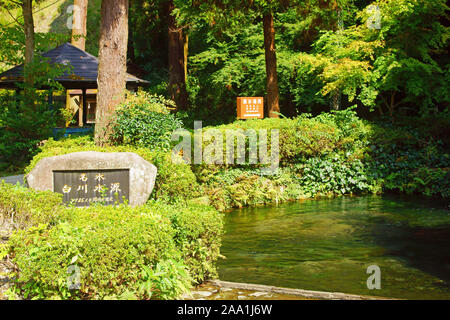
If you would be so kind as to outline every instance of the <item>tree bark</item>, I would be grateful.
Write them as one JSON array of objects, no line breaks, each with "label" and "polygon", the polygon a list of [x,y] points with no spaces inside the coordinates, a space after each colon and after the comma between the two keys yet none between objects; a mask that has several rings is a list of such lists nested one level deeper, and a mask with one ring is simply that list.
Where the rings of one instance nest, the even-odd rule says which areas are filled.
[{"label": "tree bark", "polygon": [[32,11],[32,0],[24,0],[22,3],[22,9],[24,20],[25,45],[25,52],[24,75],[24,80],[27,85],[31,88],[33,85],[34,79],[32,70],[29,69],[34,59],[35,41],[34,27],[34,23]]},{"label": "tree bark", "polygon": [[171,98],[176,104],[177,108],[182,110],[186,110],[188,106],[188,97],[186,89],[185,76],[185,58],[183,30],[177,26],[175,17],[172,14],[174,7],[173,0],[169,0],[168,4],[169,8],[168,13],[169,13],[168,20],[168,56],[169,78],[169,94]]},{"label": "tree bark", "polygon": [[189,38],[187,30],[184,34],[184,40],[183,38],[184,43],[183,44],[184,62],[184,80],[186,84],[187,78],[187,64],[189,48]]},{"label": "tree bark", "polygon": [[126,82],[127,45],[128,37],[128,15],[129,5],[128,0],[102,0],[101,9],[101,21],[99,46],[98,87],[96,116],[95,137],[96,144],[101,146],[106,144],[110,138],[111,130],[109,123],[117,105],[124,101],[125,96]]},{"label": "tree bark", "polygon": [[74,10],[73,21],[72,35],[71,44],[85,51],[86,36],[87,32],[86,30],[87,20],[88,0],[74,0],[75,12]]},{"label": "tree bark", "polygon": [[275,113],[280,111],[279,106],[279,95],[277,75],[277,68],[275,42],[275,33],[273,17],[272,13],[267,13],[263,15],[264,39],[265,54],[266,70],[266,77],[267,99],[268,113],[270,117],[278,118],[280,116]]}]

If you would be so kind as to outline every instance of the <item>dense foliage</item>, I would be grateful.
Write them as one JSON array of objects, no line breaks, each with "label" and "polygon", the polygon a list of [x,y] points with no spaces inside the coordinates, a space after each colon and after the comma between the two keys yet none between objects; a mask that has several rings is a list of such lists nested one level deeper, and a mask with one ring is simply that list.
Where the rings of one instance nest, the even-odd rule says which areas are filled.
[{"label": "dense foliage", "polygon": [[417,115],[441,112],[448,112],[449,63],[447,50],[448,44],[448,30],[446,16],[448,8],[444,0],[383,0],[377,1],[301,1],[282,2],[280,7],[268,9],[265,1],[244,3],[227,1],[215,7],[207,4],[217,2],[211,1],[191,6],[180,0],[178,12],[180,22],[189,25],[189,55],[187,85],[193,113],[211,124],[221,123],[214,114],[219,114],[227,121],[234,119],[235,96],[265,96],[265,65],[261,12],[271,10],[275,15],[278,84],[280,93],[281,113],[290,116],[306,111],[316,114],[328,108],[338,94],[342,103],[337,106],[343,108],[356,104],[363,113],[387,114],[391,117],[400,117],[406,114]]},{"label": "dense foliage", "polygon": [[[235,118],[235,96],[265,96],[265,65],[262,14],[272,12],[275,24],[278,83],[280,98],[281,113],[292,117],[305,112],[318,114],[332,106],[343,109],[356,104],[359,114],[366,118],[384,115],[398,119],[406,115],[423,116],[448,112],[449,97],[448,22],[446,15],[448,8],[443,0],[398,0],[274,1],[217,1],[211,0],[193,3],[175,0],[175,14],[179,27],[185,36],[184,52],[187,65],[186,86],[189,96],[189,109],[181,111],[184,124],[191,128],[193,120],[203,120],[205,124],[214,125],[232,122]],[[167,86],[169,75],[167,34],[170,0],[146,0],[130,2],[130,30],[128,46],[129,71],[150,81],[152,92],[168,96]],[[0,53],[2,70],[23,61],[24,41],[23,31],[6,12],[0,23]],[[4,148],[3,166],[11,165],[11,156],[16,150],[27,158],[35,149],[36,141],[49,135],[52,124],[43,104],[33,115],[43,119],[40,126],[21,125],[14,133],[31,127],[36,138],[22,141],[17,132],[13,137],[11,131],[4,140],[10,141]],[[35,17],[40,30],[51,30],[47,33],[36,32],[36,49],[37,54],[67,40],[70,32],[65,23],[71,16],[64,8],[55,4],[61,14],[55,21],[48,21],[39,15]],[[98,48],[100,0],[89,1],[88,20],[87,51],[96,55]],[[146,134],[133,138],[140,126],[122,116],[122,127],[131,126],[130,131],[120,128],[116,134],[118,141],[129,139],[133,143],[167,144],[160,139],[161,134]],[[168,130],[179,123],[169,116],[148,114],[147,120],[161,121]],[[4,132],[5,123],[14,118],[14,108],[2,102],[5,117],[0,118],[0,131]],[[12,14],[21,21],[20,13],[13,9]],[[149,125],[156,132],[161,128]]]},{"label": "dense foliage", "polygon": [[[66,72],[69,68],[62,65],[58,66],[50,65],[48,61],[43,58],[37,58],[36,62],[30,67],[34,75],[34,82],[32,86],[24,83],[19,86],[21,93],[0,92],[0,103],[3,109],[0,115],[0,166],[12,166],[14,169],[22,167],[31,157],[36,150],[39,143],[52,135],[52,129],[56,126],[56,122],[63,117],[59,105],[50,103],[49,98],[50,93],[61,89],[60,85],[54,81],[49,81],[49,78],[56,77]],[[42,85],[50,88],[49,90],[37,91]]]},{"label": "dense foliage", "polygon": [[[67,35],[61,34],[35,32],[35,54],[34,61],[24,70],[24,74],[33,74],[33,83],[18,82],[18,92],[0,89],[0,171],[13,171],[23,167],[33,154],[41,141],[50,137],[57,122],[63,118],[61,106],[57,104],[50,105],[48,98],[49,93],[61,90],[61,86],[52,79],[70,71],[71,66],[60,64],[52,64],[45,58],[41,54],[68,39]],[[24,62],[25,38],[22,26],[7,24],[0,24],[0,71],[4,71],[16,65]]]},{"label": "dense foliage", "polygon": [[[383,177],[385,190],[398,192],[422,194],[430,196],[450,197],[450,157],[448,152],[449,148],[449,117],[433,118],[412,118],[404,123],[400,123],[395,126],[381,122],[377,128],[377,133],[371,146],[371,154],[370,164],[376,178]],[[414,127],[409,123],[415,123]]]},{"label": "dense foliage", "polygon": [[[220,130],[225,140],[227,130],[268,130],[270,155],[270,130],[279,129],[280,155],[280,169],[277,175],[264,175],[261,170],[264,164],[249,164],[249,138],[245,136],[246,163],[229,165],[224,160],[222,165],[196,164],[191,165],[173,161],[169,152],[123,145],[105,148],[97,148],[90,137],[72,138],[59,141],[50,140],[41,147],[41,151],[32,161],[25,172],[29,172],[43,157],[89,150],[107,152],[134,151],[158,167],[155,189],[152,197],[172,202],[176,199],[189,200],[207,194],[210,203],[220,210],[229,208],[323,195],[374,193],[385,191],[416,193],[432,196],[447,197],[450,189],[448,185],[449,158],[448,151],[448,138],[449,118],[410,119],[417,124],[413,128],[408,122],[392,124],[370,122],[359,119],[354,111],[346,110],[332,113],[324,113],[314,117],[307,114],[291,119],[272,119],[239,121],[226,125],[202,128],[204,133],[212,129]],[[203,138],[203,148],[212,142]],[[224,156],[226,144],[224,140]]]},{"label": "dense foliage", "polygon": [[41,224],[53,224],[60,213],[60,210],[55,210],[55,208],[61,209],[59,206],[62,200],[61,195],[53,192],[30,192],[25,188],[21,188],[6,184],[3,180],[0,183],[0,203],[3,203],[0,207],[0,221],[5,233],[3,236],[7,236],[17,229],[24,229]]},{"label": "dense foliage", "polygon": [[[248,164],[249,146],[249,139],[246,140],[246,152],[247,162],[242,165],[211,165],[203,164],[192,166],[198,180],[202,184],[210,198],[210,202],[219,210],[230,208],[318,196],[373,193],[388,191],[443,197],[449,197],[449,173],[450,161],[448,151],[449,142],[448,138],[449,118],[409,119],[417,124],[413,127],[403,123],[391,124],[370,122],[362,120],[351,109],[332,113],[324,113],[314,117],[304,115],[291,119],[271,119],[244,121],[237,121],[231,124],[214,127],[224,132],[228,129],[253,129],[280,130],[280,163],[281,167],[277,175],[264,175],[261,171],[262,164]],[[208,131],[211,127],[206,127],[203,131]],[[211,142],[204,142],[205,146]]]},{"label": "dense foliage", "polygon": [[[212,208],[199,205],[169,205],[158,202],[151,202],[144,206],[135,208],[124,205],[117,207],[94,206],[87,210],[63,207],[59,201],[55,202],[56,194],[45,192],[31,191],[22,187],[3,184],[0,187],[0,195],[8,194],[0,198],[0,211],[2,219],[12,219],[18,229],[10,238],[6,252],[17,267],[17,279],[15,287],[10,296],[39,299],[172,299],[177,297],[195,283],[216,275],[214,263],[218,259],[222,226],[221,216]],[[67,285],[70,266],[76,266],[80,272],[74,283],[79,282],[79,290],[70,290]]]},{"label": "dense foliage", "polygon": [[152,149],[170,150],[172,145],[171,140],[171,133],[177,129],[182,128],[182,122],[174,115],[169,113],[171,106],[173,109],[173,101],[167,100],[162,97],[151,95],[143,91],[136,94],[129,93],[126,102],[118,106],[111,124],[112,128],[112,139],[116,145],[123,144],[135,146],[146,147]]},{"label": "dense foliage", "polygon": [[[55,105],[50,109],[47,94],[62,88],[50,80],[69,70],[70,66],[49,64],[39,54],[68,40],[65,14],[51,22],[51,32],[36,33],[35,58],[25,73],[33,75],[33,84],[20,85],[23,94],[0,90],[0,171],[14,171],[27,165],[24,173],[29,173],[42,158],[81,151],[135,152],[158,168],[154,191],[146,205],[134,208],[124,205],[113,207],[94,206],[82,210],[61,205],[60,195],[0,183],[0,222],[10,241],[0,249],[0,259],[7,254],[15,264],[17,278],[9,297],[57,299],[174,299],[194,284],[215,276],[222,229],[221,211],[239,207],[315,197],[394,192],[440,197],[450,197],[449,112],[448,8],[444,0],[393,0],[219,1],[145,0],[130,2],[128,61],[129,72],[150,81],[149,92],[127,93],[127,100],[117,107],[111,126],[112,136],[109,146],[97,147],[91,137],[71,137],[57,141],[50,138],[51,130],[67,113]],[[255,130],[267,130],[270,142],[272,130],[279,130],[280,167],[274,175],[266,175],[261,163],[226,164],[187,164],[172,159],[171,133],[184,125],[190,130],[195,120],[203,120],[203,134],[213,129],[226,137],[227,130]],[[278,83],[282,118],[236,121],[236,96],[267,96],[263,18],[269,14],[274,18]],[[1,2],[16,5],[9,8],[20,24],[0,16],[0,72],[24,61],[25,39],[16,1]],[[179,32],[178,62],[183,60],[187,73],[183,76],[189,101],[181,112],[170,99],[168,85],[170,71],[168,40],[170,32]],[[96,55],[98,49],[100,0],[89,1],[87,51]],[[67,287],[68,272],[80,285],[77,291]],[[171,15],[176,16],[177,30],[170,30]],[[247,135],[244,147],[248,156],[250,148]],[[204,138],[203,148],[212,141]]]}]

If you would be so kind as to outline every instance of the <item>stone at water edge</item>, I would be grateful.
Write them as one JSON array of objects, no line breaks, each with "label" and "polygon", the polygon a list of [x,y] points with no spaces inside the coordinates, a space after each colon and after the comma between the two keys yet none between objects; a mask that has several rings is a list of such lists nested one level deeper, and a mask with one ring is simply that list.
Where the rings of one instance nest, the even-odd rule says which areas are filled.
[{"label": "stone at water edge", "polygon": [[203,297],[208,297],[212,295],[213,293],[214,292],[206,291],[196,291],[192,293],[195,294],[199,295]]},{"label": "stone at water edge", "polygon": [[249,296],[256,297],[258,297],[263,296],[268,294],[268,292],[256,292],[249,294]]}]

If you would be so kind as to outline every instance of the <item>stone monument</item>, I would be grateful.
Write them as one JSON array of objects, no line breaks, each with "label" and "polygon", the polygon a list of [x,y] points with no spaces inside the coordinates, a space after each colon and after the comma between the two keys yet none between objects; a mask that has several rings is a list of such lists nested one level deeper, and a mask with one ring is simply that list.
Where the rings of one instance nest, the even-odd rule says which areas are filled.
[{"label": "stone monument", "polygon": [[142,205],[147,201],[154,187],[157,170],[155,166],[136,154],[127,152],[109,153],[86,151],[45,158],[40,161],[26,177],[29,187],[40,191],[49,190],[63,194],[63,203],[69,203],[79,207],[86,207],[93,203],[101,203],[105,205],[112,205],[127,201],[130,206]]}]

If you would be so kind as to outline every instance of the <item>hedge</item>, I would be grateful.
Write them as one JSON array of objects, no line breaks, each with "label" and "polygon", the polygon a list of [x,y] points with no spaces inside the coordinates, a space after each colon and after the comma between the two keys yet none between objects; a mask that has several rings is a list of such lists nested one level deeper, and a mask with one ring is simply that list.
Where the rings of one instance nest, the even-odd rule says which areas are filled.
[{"label": "hedge", "polygon": [[[0,187],[0,194],[8,196],[0,196],[0,209],[3,213],[5,208],[16,208],[15,217],[26,216],[27,224],[12,234],[8,242],[8,253],[18,271],[14,294],[30,299],[86,299],[131,298],[144,299],[148,298],[165,299],[176,298],[193,283],[216,276],[215,263],[219,256],[220,240],[223,228],[221,215],[209,206],[179,204],[171,205],[157,201],[151,201],[146,205],[134,208],[124,205],[115,207],[95,206],[87,208],[63,207],[53,193],[34,191],[18,186],[11,187],[3,184]],[[67,283],[68,274],[72,265],[80,269],[79,290],[69,290]],[[29,198],[28,206],[21,205],[25,196]]]},{"label": "hedge", "polygon": [[[239,120],[230,124],[213,127],[207,127],[203,128],[204,132],[210,129],[219,129],[225,138],[227,130],[255,130],[258,135],[260,130],[266,130],[269,138],[268,146],[270,151],[270,138],[272,130],[279,130],[279,141],[280,163],[285,166],[296,163],[302,158],[319,157],[328,155],[334,152],[355,151],[359,148],[361,148],[372,130],[372,126],[367,122],[359,119],[354,112],[347,110],[332,114],[326,113],[313,117],[309,114],[304,114],[295,118],[272,118],[248,120]],[[205,141],[204,145],[210,143]]]},{"label": "hedge", "polygon": [[57,218],[59,217],[63,208],[61,204],[62,200],[62,195],[48,191],[42,192],[32,191],[26,188],[20,186],[8,184],[0,180],[0,224],[3,230],[3,236],[9,236],[14,230],[21,229],[25,229],[37,225],[41,223],[50,224],[56,223]]}]

